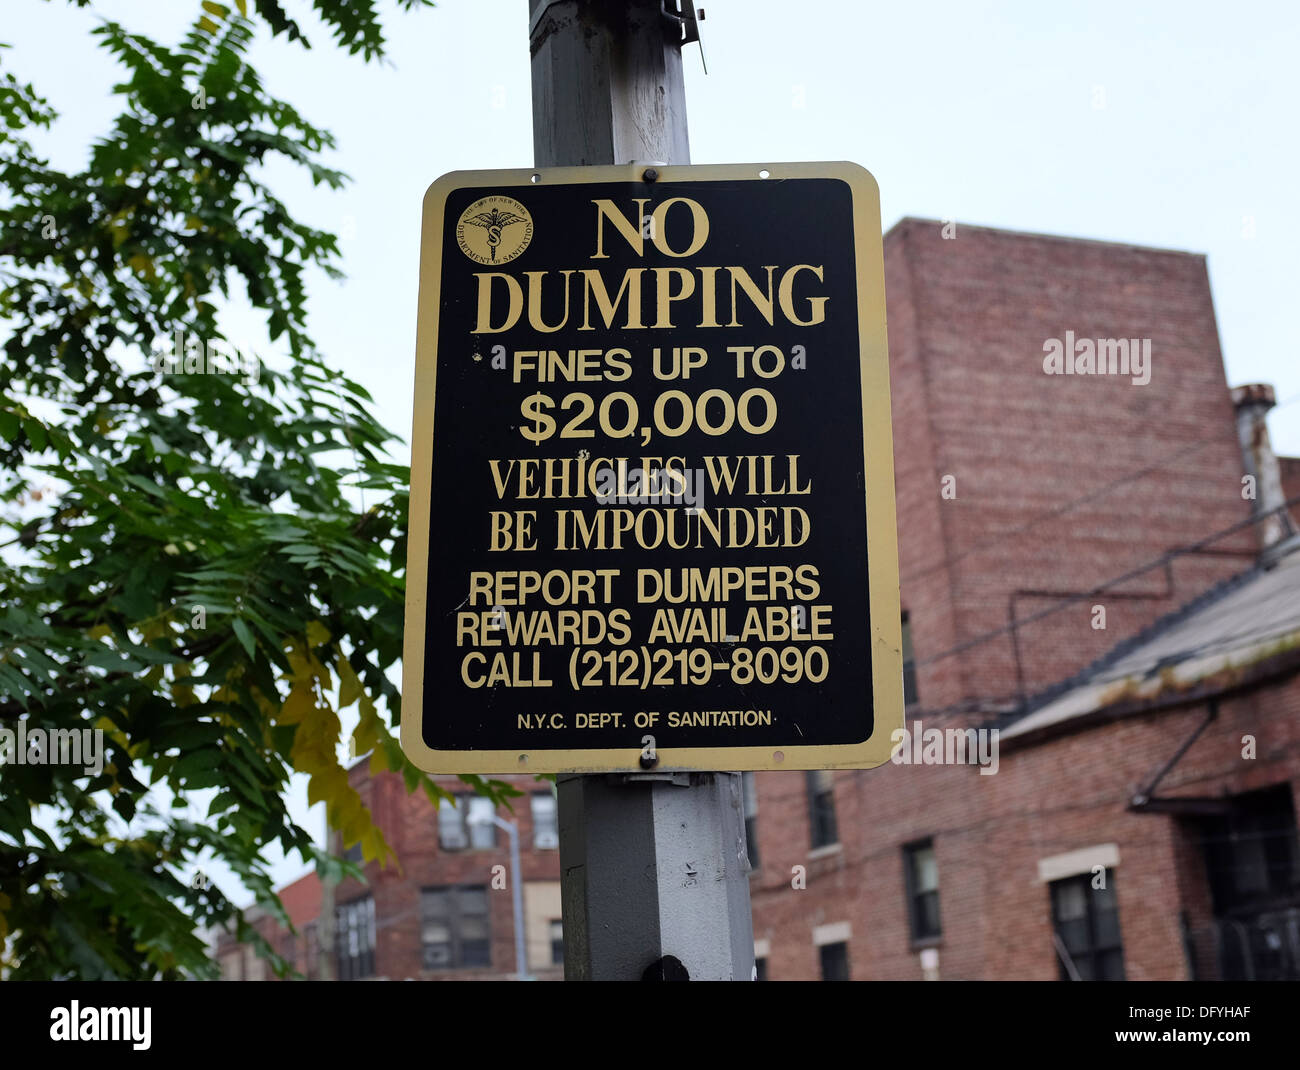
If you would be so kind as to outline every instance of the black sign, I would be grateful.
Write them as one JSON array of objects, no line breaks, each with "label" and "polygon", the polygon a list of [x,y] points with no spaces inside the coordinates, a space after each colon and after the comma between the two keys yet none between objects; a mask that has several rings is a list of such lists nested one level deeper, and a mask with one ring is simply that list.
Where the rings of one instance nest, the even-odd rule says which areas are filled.
[{"label": "black sign", "polygon": [[874,182],[859,168],[844,164],[721,168],[661,168],[650,182],[640,169],[604,168],[576,172],[457,174],[436,182],[426,201],[413,467],[403,744],[418,764],[437,771],[577,770],[603,768],[804,768],[877,764],[889,756],[889,731],[901,724],[901,661],[879,221]]}]

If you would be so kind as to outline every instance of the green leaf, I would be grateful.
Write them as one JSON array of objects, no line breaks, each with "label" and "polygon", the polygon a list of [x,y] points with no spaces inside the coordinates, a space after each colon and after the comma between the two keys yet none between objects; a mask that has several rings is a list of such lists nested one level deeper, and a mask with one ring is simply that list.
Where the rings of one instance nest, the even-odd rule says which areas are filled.
[{"label": "green leaf", "polygon": [[33,419],[23,420],[23,428],[34,450],[38,452],[43,451],[47,445],[48,439],[46,428],[40,421]]},{"label": "green leaf", "polygon": [[237,617],[231,621],[234,632],[250,658],[254,658],[256,654],[256,644],[251,632],[246,623]]}]

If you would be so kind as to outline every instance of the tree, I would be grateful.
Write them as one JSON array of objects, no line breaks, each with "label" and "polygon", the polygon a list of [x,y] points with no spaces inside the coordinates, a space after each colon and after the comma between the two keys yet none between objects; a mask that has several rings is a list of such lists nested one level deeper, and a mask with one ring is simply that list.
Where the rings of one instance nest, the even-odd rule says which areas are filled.
[{"label": "tree", "polygon": [[[31,149],[30,132],[57,119],[36,89],[0,66],[0,318],[8,329],[0,368],[0,745],[14,737],[0,775],[0,942],[12,977],[157,978],[213,974],[196,929],[230,922],[283,972],[287,967],[216,888],[193,878],[204,856],[224,860],[270,912],[287,924],[260,852],[273,841],[337,873],[345,864],[318,852],[284,805],[291,771],[308,774],[311,801],[325,800],[331,825],[369,861],[393,856],[338,760],[341,708],[359,705],[354,749],[436,801],[445,794],[406,760],[394,736],[401,696],[387,675],[401,656],[408,471],[386,459],[391,435],[372,417],[365,389],[330,369],[307,333],[304,274],[312,266],[339,277],[336,238],[298,222],[260,177],[260,165],[278,156],[308,170],[314,183],[338,188],[346,177],[320,162],[332,136],[265,90],[246,53],[260,15],[273,35],[308,44],[278,0],[238,1],[237,11],[209,0],[190,31],[172,48],[108,20],[92,32],[123,68],[122,113],[78,174],[54,170]],[[292,363],[284,375],[231,348],[219,326],[220,306],[240,286]],[[314,2],[339,45],[370,60],[384,56],[378,1]],[[88,745],[78,764],[19,764],[15,759],[20,728],[32,758],[72,758],[72,744]],[[499,802],[514,792],[501,782],[464,778]],[[202,820],[187,814],[196,793],[217,789]],[[349,501],[348,487],[362,487],[374,504],[363,512]],[[97,737],[105,743],[101,769],[86,759]],[[403,11],[430,0],[395,0]]]}]

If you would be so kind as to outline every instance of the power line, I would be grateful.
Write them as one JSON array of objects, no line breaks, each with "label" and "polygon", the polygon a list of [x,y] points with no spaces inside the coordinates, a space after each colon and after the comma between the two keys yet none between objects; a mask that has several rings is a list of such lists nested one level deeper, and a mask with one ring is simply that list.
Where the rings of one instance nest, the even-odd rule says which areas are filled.
[{"label": "power line", "polygon": [[1075,594],[1062,596],[1042,610],[1025,618],[966,640],[946,650],[915,662],[916,666],[928,665],[974,647],[1049,616],[1066,605],[1102,595],[1107,589],[1118,586],[1170,561],[1179,556],[1198,551],[1237,531],[1256,524],[1266,515],[1291,508],[1300,502],[1299,496],[1260,516],[1253,516],[1214,533],[1196,542],[1171,549],[1142,565],[1104,581],[1085,591]]}]

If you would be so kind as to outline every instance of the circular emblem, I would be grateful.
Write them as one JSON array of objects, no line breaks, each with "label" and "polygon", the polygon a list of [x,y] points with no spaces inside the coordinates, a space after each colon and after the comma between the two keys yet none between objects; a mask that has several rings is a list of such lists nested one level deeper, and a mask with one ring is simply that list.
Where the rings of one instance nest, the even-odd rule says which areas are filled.
[{"label": "circular emblem", "polygon": [[504,195],[492,195],[478,200],[467,207],[459,218],[456,229],[456,238],[461,249],[471,260],[484,265],[504,264],[515,259],[525,251],[533,236],[533,222],[530,212],[518,201]]}]

